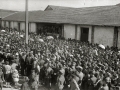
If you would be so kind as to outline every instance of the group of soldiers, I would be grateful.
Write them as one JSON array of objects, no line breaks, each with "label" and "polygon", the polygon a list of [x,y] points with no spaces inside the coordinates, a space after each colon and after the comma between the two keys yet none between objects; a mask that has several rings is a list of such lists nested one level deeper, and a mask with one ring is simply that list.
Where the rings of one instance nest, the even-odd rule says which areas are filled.
[{"label": "group of soldiers", "polygon": [[54,88],[56,90],[64,90],[62,89],[69,90],[120,90],[120,53],[118,49],[113,49],[109,47],[104,48],[106,49],[101,48],[98,44],[92,44],[88,42],[83,42],[72,40],[50,39],[46,38],[46,36],[34,35],[35,34],[29,35],[29,45],[26,45],[24,40],[24,35],[25,34],[21,35],[16,31],[9,32],[5,31],[7,32],[2,32],[0,35],[0,53],[1,69],[3,73],[1,73],[1,88],[2,86],[2,82],[6,82],[6,84],[9,88],[12,82],[15,86],[19,86],[19,75],[24,76],[24,81],[21,86],[21,90],[38,90],[41,85],[45,86],[48,90],[50,90]]}]

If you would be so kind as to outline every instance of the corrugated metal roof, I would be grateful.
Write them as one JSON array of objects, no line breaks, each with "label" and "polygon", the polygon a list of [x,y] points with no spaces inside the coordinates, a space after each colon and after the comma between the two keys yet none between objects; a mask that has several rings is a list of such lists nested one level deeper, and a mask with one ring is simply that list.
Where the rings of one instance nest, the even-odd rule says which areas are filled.
[{"label": "corrugated metal roof", "polygon": [[[91,25],[98,25],[115,26],[120,26],[120,6],[118,5],[114,5],[112,6],[103,6],[95,7],[79,8],[71,8],[67,7],[53,6],[49,6],[54,10],[38,11],[33,11],[29,12],[29,22],[39,22],[44,23],[42,22],[51,23],[65,23],[74,24]],[[3,20],[18,21],[25,21],[25,12],[20,12],[16,13],[7,17],[3,18]]]}]

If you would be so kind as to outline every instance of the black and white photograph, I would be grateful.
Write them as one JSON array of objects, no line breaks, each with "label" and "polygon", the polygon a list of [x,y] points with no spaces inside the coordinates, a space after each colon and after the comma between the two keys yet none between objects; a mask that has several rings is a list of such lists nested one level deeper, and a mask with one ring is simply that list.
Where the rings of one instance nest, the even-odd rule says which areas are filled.
[{"label": "black and white photograph", "polygon": [[0,0],[0,90],[120,90],[120,0]]}]

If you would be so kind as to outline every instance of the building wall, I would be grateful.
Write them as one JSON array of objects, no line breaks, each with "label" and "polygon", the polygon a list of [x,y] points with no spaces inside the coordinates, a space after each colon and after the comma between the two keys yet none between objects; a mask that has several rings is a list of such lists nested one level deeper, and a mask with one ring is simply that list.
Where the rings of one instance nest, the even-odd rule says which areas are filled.
[{"label": "building wall", "polygon": [[32,32],[36,32],[36,23],[29,23],[29,31]]},{"label": "building wall", "polygon": [[11,21],[10,24],[10,28],[14,29],[12,28],[14,28],[13,23],[13,21]]},{"label": "building wall", "polygon": [[119,26],[118,33],[118,48],[120,48],[120,28]]},{"label": "building wall", "polygon": [[10,22],[6,21],[6,27],[9,27],[9,23]]},{"label": "building wall", "polygon": [[75,39],[75,25],[69,24],[64,24],[64,35],[65,39],[72,38],[70,39]]},{"label": "building wall", "polygon": [[109,46],[113,46],[114,30],[114,27],[103,27],[95,26],[94,33],[94,43],[102,44],[106,46],[108,45]]},{"label": "building wall", "polygon": [[13,22],[13,28],[18,29],[18,22]]},{"label": "building wall", "polygon": [[20,31],[25,31],[25,22],[21,22],[20,25]]},{"label": "building wall", "polygon": [[[65,24],[64,27],[64,35],[65,39],[72,38],[70,39],[75,39],[75,25],[67,24]],[[77,34],[76,38],[77,36],[77,40],[81,40],[81,27],[89,28],[88,41],[91,42],[91,36],[92,26],[89,26],[77,25],[77,31],[76,36]]]},{"label": "building wall", "polygon": [[2,21],[1,24],[2,27],[4,27],[4,21]]}]

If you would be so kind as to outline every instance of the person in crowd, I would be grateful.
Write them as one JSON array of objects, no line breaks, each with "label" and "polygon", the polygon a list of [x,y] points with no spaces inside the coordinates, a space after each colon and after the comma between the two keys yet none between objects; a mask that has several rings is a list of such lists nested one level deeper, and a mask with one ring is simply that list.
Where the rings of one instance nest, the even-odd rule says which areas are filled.
[{"label": "person in crowd", "polygon": [[4,67],[4,75],[6,84],[5,87],[11,87],[10,84],[10,78],[11,70],[11,66],[9,65],[9,61],[6,61]]},{"label": "person in crowd", "polygon": [[[52,28],[43,26],[45,27],[40,31],[44,34],[38,35],[34,33],[29,34],[29,44],[27,45],[25,44],[24,35],[25,35],[23,31],[19,33],[16,29],[2,33],[0,33],[0,59],[3,59],[5,63],[1,63],[3,67],[3,72],[6,83],[11,82],[11,77],[9,77],[12,72],[12,70],[17,69],[19,74],[22,76],[27,75],[29,78],[32,86],[33,84],[33,89],[38,89],[38,87],[34,87],[34,86],[39,84],[39,82],[45,86],[49,89],[51,88],[52,84],[56,85],[60,87],[59,89],[69,88],[68,87],[68,85],[70,85],[72,89],[71,90],[79,89],[88,90],[97,90],[101,89],[102,90],[113,89],[113,87],[115,87],[120,88],[120,57],[120,49],[111,47],[111,48],[107,46],[105,49],[101,48],[98,44],[94,44],[87,42],[83,42],[70,39],[67,40],[63,39],[56,38],[49,39],[47,35],[48,29],[51,29],[52,32],[56,31],[57,27],[52,27]],[[42,42],[38,39],[43,39]],[[73,75],[71,80],[71,74]],[[63,76],[64,76],[65,80],[64,82]],[[75,87],[75,89],[72,88]],[[59,72],[61,71],[62,73]]]},{"label": "person in crowd", "polygon": [[81,87],[81,86],[84,75],[82,71],[83,68],[81,66],[77,66],[76,69],[76,75],[78,78],[78,82],[80,89]]},{"label": "person in crowd", "polygon": [[25,71],[26,73],[26,64],[25,60],[26,56],[25,52],[22,53],[20,49],[19,54],[19,58],[21,70],[21,74],[22,76],[26,75]]},{"label": "person in crowd", "polygon": [[80,90],[79,86],[75,79],[74,80],[75,75],[72,75],[70,81],[70,90]]},{"label": "person in crowd", "polygon": [[3,64],[3,59],[1,57],[0,64],[0,90],[2,90],[3,86],[4,78],[3,74],[4,76],[3,71],[3,67],[2,62]]},{"label": "person in crowd", "polygon": [[109,90],[109,88],[106,82],[104,80],[104,82],[101,88],[99,89],[102,90]]},{"label": "person in crowd", "polygon": [[15,88],[18,88],[19,84],[18,85],[19,78],[19,74],[17,70],[18,69],[15,69],[12,74],[13,84],[14,82]]},{"label": "person in crowd", "polygon": [[53,73],[53,69],[51,67],[51,62],[48,61],[48,62],[45,72],[45,83],[48,89],[49,90],[51,90],[51,85],[52,87],[51,81],[51,77]]},{"label": "person in crowd", "polygon": [[38,85],[39,87],[38,80],[38,79],[36,75],[35,70],[32,70],[32,72],[30,78],[30,83],[29,81],[31,88],[30,86],[31,90],[38,90]]},{"label": "person in crowd", "polygon": [[65,73],[64,70],[60,70],[59,73],[58,77],[57,78],[57,84],[58,90],[63,90],[65,80],[64,73]]},{"label": "person in crowd", "polygon": [[21,88],[21,90],[30,90],[30,87],[28,81],[29,83],[29,81],[28,77],[24,76],[24,83],[22,83]]},{"label": "person in crowd", "polygon": [[26,63],[26,71],[28,78],[31,73],[32,67],[32,63],[34,59],[32,51],[30,52],[29,53],[26,57],[26,61],[25,59]]}]

